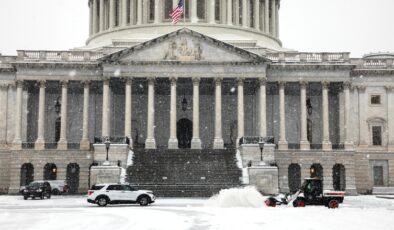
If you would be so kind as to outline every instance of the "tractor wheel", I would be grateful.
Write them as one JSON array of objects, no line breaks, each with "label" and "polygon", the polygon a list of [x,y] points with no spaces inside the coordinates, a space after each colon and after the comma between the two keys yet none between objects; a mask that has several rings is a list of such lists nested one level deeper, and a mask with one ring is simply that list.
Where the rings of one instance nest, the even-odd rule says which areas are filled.
[{"label": "tractor wheel", "polygon": [[304,200],[300,199],[295,199],[297,200],[293,201],[293,206],[296,207],[305,207],[305,205],[306,205]]},{"label": "tractor wheel", "polygon": [[271,197],[265,200],[265,202],[266,206],[271,207],[276,207],[276,200],[275,202],[274,198]]},{"label": "tractor wheel", "polygon": [[339,202],[336,200],[331,200],[330,202],[329,200],[328,207],[330,209],[335,209],[339,207]]}]

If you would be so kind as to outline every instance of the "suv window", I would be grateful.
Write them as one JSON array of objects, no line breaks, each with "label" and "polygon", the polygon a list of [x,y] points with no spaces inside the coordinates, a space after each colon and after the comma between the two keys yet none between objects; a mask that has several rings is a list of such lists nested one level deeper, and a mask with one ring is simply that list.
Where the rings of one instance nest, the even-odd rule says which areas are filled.
[{"label": "suv window", "polygon": [[133,191],[131,187],[127,185],[123,185],[121,186],[123,191]]},{"label": "suv window", "polygon": [[102,185],[98,186],[94,185],[91,187],[91,190],[97,190],[95,191],[100,190],[105,186]]},{"label": "suv window", "polygon": [[106,190],[122,190],[121,186],[119,185],[109,185]]}]

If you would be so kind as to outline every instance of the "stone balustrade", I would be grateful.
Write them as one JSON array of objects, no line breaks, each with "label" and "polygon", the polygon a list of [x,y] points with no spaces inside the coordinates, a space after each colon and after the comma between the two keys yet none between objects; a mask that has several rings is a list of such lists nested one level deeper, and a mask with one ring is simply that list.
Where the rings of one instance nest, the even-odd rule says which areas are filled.
[{"label": "stone balustrade", "polygon": [[78,62],[95,61],[103,56],[101,53],[86,51],[34,51],[18,50],[17,53],[17,60],[30,61],[65,61]]},{"label": "stone balustrade", "polygon": [[350,60],[349,53],[316,53],[294,52],[279,52],[277,53],[269,53],[265,56],[270,59],[275,63],[276,62],[295,63],[320,63],[324,62],[337,63],[350,63]]}]

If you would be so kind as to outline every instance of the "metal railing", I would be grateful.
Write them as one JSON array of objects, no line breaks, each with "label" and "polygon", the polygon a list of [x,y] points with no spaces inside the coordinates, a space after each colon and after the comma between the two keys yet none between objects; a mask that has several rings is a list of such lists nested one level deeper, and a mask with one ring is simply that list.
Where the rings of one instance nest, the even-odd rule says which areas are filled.
[{"label": "metal railing", "polygon": [[267,53],[266,57],[274,62],[295,63],[326,63],[324,62],[333,63],[350,63],[350,53],[345,52],[339,53],[316,53],[296,52],[281,52],[277,53]]},{"label": "metal railing", "polygon": [[17,60],[32,61],[67,61],[78,62],[95,61],[100,58],[103,57],[103,54],[95,52],[87,51],[40,51],[42,50],[34,51],[18,50],[17,53]]}]

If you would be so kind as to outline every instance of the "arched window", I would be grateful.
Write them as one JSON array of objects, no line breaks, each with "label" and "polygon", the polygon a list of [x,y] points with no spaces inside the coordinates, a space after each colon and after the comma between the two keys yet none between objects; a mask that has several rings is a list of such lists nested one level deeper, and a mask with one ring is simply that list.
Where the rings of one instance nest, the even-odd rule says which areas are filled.
[{"label": "arched window", "polygon": [[24,186],[27,185],[34,180],[34,168],[32,164],[30,163],[26,163],[21,166],[20,179],[20,186]]},{"label": "arched window", "polygon": [[310,177],[313,178],[317,177],[318,178],[323,179],[323,167],[319,164],[313,164],[310,169]]},{"label": "arched window", "polygon": [[294,164],[290,164],[288,168],[288,179],[289,189],[291,193],[293,193],[297,191],[300,188],[301,184],[301,166],[300,168],[299,164],[296,164],[292,163]]},{"label": "arched window", "polygon": [[69,163],[67,167],[67,171],[66,178],[67,184],[69,187],[69,193],[73,194],[78,192],[79,182],[79,173],[80,169],[78,164],[76,163]]},{"label": "arched window", "polygon": [[333,186],[334,190],[341,191],[345,191],[346,187],[346,173],[344,165],[340,164],[335,164],[333,168]]},{"label": "arched window", "polygon": [[44,167],[44,174],[43,172],[44,176],[44,180],[56,180],[57,178],[57,166],[53,163],[47,163]]}]

